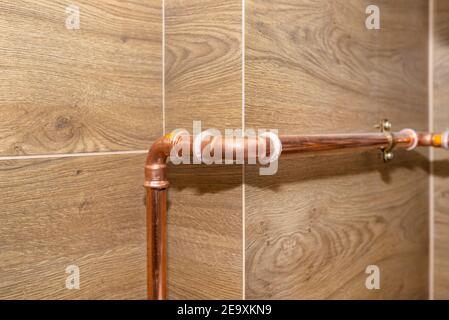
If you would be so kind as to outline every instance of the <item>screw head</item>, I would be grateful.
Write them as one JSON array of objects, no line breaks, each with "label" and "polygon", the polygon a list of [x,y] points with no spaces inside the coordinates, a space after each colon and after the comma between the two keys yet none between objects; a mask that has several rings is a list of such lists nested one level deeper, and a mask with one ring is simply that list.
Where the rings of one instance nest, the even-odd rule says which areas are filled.
[{"label": "screw head", "polygon": [[394,156],[393,152],[389,151],[390,152],[385,152],[384,155],[384,160],[387,161],[391,160],[395,157]]},{"label": "screw head", "polygon": [[391,129],[392,125],[390,121],[385,119],[383,122],[383,126],[384,130],[388,130],[387,131]]}]

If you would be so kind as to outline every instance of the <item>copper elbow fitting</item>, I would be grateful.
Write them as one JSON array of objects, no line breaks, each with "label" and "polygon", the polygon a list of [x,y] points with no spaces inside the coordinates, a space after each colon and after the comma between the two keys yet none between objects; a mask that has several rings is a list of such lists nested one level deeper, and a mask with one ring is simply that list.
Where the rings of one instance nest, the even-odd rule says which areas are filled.
[{"label": "copper elbow fitting", "polygon": [[145,167],[145,176],[144,187],[148,188],[159,189],[165,189],[169,187],[169,182],[167,176],[167,159],[173,146],[173,141],[171,135],[165,135],[154,142],[149,151],[148,154]]}]

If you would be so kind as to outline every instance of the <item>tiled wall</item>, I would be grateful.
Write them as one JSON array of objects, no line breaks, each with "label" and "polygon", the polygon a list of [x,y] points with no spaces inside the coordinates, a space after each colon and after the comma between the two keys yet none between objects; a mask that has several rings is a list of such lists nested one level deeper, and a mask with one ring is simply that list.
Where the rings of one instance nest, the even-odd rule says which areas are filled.
[{"label": "tiled wall", "polygon": [[[161,46],[162,24],[161,1],[124,1],[112,0],[90,1],[19,0],[0,3],[0,132],[0,298],[146,298],[146,280],[145,215],[143,181],[144,154],[153,139],[162,134],[162,50]],[[66,29],[66,7],[75,3],[80,9],[80,30]],[[66,267],[76,264],[80,271],[80,290],[66,290]]]},{"label": "tiled wall", "polygon": [[[202,129],[215,128],[220,130],[239,128],[242,122],[242,95],[241,0],[229,0],[225,1],[207,0],[183,1],[165,0],[165,112],[165,120],[167,132],[180,127],[192,131],[193,121],[201,121]],[[242,298],[242,270],[243,266],[242,237],[242,166],[216,165],[218,166],[171,166],[170,171],[171,187],[169,191],[168,264],[168,290],[170,299]]]},{"label": "tiled wall", "polygon": [[[394,161],[387,164],[381,162],[376,151],[359,154],[307,156],[294,155],[281,158],[279,172],[273,176],[259,176],[257,170],[246,169],[246,297],[254,299],[335,299],[407,299],[428,297],[428,215],[428,174],[427,149],[410,153],[397,151]],[[427,86],[428,2],[424,0],[375,1],[380,10],[381,23],[379,31],[365,28],[366,9],[373,1],[357,0],[282,1],[248,0],[246,8],[246,127],[277,128],[283,134],[371,132],[381,118],[389,118],[396,130],[407,127],[427,131]],[[365,286],[368,265],[376,265],[380,271],[380,290],[368,290]]]},{"label": "tiled wall", "polygon": [[[435,216],[434,233],[434,247],[435,251],[434,256],[434,297],[437,299],[449,299],[449,293],[449,196],[449,157],[447,151],[443,150],[436,150],[434,157],[434,166],[433,170],[434,178],[434,212]],[[449,89],[448,85],[449,75],[449,2],[442,0],[435,0],[434,7],[434,46],[433,50],[434,86],[434,104],[433,108],[434,120],[434,127],[435,131],[444,131],[449,129]]]},{"label": "tiled wall", "polygon": [[[142,187],[144,155],[152,140],[175,128],[191,129],[193,120],[201,120],[204,128],[275,128],[282,134],[349,132],[367,132],[382,118],[389,117],[396,129],[406,127],[427,130],[428,0],[380,0],[382,30],[365,29],[366,8],[372,1],[212,0],[76,1],[81,13],[80,30],[66,29],[66,8],[73,1],[32,0],[0,3],[0,188],[0,298],[145,298],[146,260],[144,191]],[[295,156],[282,159],[277,176],[259,176],[256,168],[248,166],[171,166],[168,211],[168,271],[169,298],[291,298],[428,298],[429,207],[427,151],[410,153],[398,152],[394,163],[383,165],[375,152],[354,155],[311,157]],[[365,289],[366,266],[379,265],[382,277],[381,291]],[[66,266],[79,265],[81,276],[81,290],[66,290]],[[443,182],[436,193],[444,196]]]}]

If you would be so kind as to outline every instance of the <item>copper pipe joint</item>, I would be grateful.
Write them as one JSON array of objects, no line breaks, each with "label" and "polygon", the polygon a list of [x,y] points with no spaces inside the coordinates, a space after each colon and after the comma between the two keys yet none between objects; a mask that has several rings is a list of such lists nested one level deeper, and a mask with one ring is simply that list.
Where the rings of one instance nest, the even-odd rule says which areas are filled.
[{"label": "copper pipe joint", "polygon": [[144,187],[149,188],[160,189],[164,189],[168,187],[169,183],[167,177],[167,159],[173,146],[173,142],[170,135],[165,135],[154,142],[151,148],[148,153],[145,168],[145,178]]},{"label": "copper pipe joint", "polygon": [[144,187],[158,189],[163,189],[168,188],[169,184],[167,177],[167,164],[162,164],[157,163],[155,164],[150,164],[145,166],[145,176],[146,178],[144,183]]},{"label": "copper pipe joint", "polygon": [[419,146],[434,147],[441,147],[447,149],[448,149],[449,139],[449,131],[445,131],[447,132],[437,134],[433,133],[426,133],[422,132],[418,134],[419,140]]}]

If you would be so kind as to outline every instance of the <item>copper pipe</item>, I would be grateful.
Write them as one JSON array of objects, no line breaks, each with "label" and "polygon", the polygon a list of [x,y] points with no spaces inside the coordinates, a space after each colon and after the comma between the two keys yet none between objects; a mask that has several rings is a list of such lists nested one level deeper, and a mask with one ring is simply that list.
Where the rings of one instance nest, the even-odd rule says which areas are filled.
[{"label": "copper pipe", "polygon": [[428,133],[420,132],[422,133],[418,133],[418,144],[419,146],[423,146],[430,147],[430,146],[435,147],[442,147],[443,143],[443,134],[438,134]]},{"label": "copper pipe", "polygon": [[167,298],[166,291],[166,261],[167,257],[166,246],[167,242],[166,237],[166,191],[169,185],[166,174],[167,170],[167,166],[166,161],[173,146],[173,142],[168,135],[158,139],[152,146],[147,157],[145,169],[145,181],[144,186],[147,190],[146,205],[147,241],[147,298],[151,300],[164,300]]},{"label": "copper pipe", "polygon": [[[166,214],[166,195],[169,184],[167,176],[167,160],[173,147],[187,144],[192,152],[193,137],[175,137],[169,134],[158,139],[149,150],[145,167],[145,181],[144,186],[147,190],[147,281],[148,299],[163,300],[167,298],[166,274],[167,264]],[[447,134],[435,134],[422,132],[416,134],[417,142],[415,136],[405,131],[391,133],[387,132],[376,133],[309,135],[285,136],[279,136],[283,153],[317,152],[328,151],[360,151],[373,149],[400,148],[408,148],[412,146],[439,147],[448,146],[449,140],[444,143],[443,137],[449,138]],[[201,151],[208,145],[222,150],[222,158],[226,156],[226,150],[231,150],[234,160],[238,159],[239,153],[243,155],[244,160],[248,160],[248,150],[258,150],[259,145],[265,143],[266,154],[270,154],[270,143],[269,139],[257,137],[238,137],[234,138],[224,137],[204,139],[201,144]]]},{"label": "copper pipe", "polygon": [[147,263],[147,285],[148,299],[165,300],[166,298],[166,258],[167,260],[166,241],[166,189],[147,188],[147,208],[151,208],[147,212],[147,253],[149,251]]},{"label": "copper pipe", "polygon": [[[292,136],[281,136],[280,138],[283,152],[314,152],[340,150],[346,149],[353,150],[359,150],[379,148],[384,148],[388,147],[389,143],[387,136],[383,133],[368,133],[366,134],[341,134]],[[410,144],[409,137],[396,132],[394,135],[396,146],[406,146]]]}]

